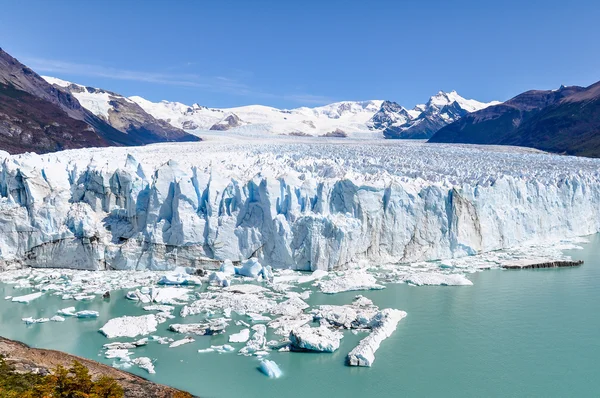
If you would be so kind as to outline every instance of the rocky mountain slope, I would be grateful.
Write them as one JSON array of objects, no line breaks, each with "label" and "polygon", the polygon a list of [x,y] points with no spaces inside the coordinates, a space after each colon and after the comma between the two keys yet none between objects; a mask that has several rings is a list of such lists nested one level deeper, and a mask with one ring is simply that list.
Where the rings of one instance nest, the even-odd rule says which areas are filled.
[{"label": "rocky mountain slope", "polygon": [[13,153],[32,151],[41,153],[70,148],[76,148],[121,145],[140,145],[168,140],[196,140],[198,139],[185,133],[173,137],[156,135],[144,129],[124,132],[115,128],[81,105],[74,95],[49,84],[37,74],[4,51],[0,48],[0,149]]},{"label": "rocky mountain slope", "polygon": [[585,156],[600,157],[600,81],[586,88],[574,86],[568,87],[561,86],[558,90],[545,91],[533,90],[519,95],[502,104],[490,107],[465,116],[461,119],[441,129],[431,138],[429,142],[441,142],[509,145],[525,146],[553,152]]},{"label": "rocky mountain slope", "polygon": [[77,361],[88,368],[93,378],[107,376],[116,380],[123,387],[126,398],[138,398],[155,397],[160,398],[193,397],[189,394],[164,385],[157,384],[127,372],[90,360],[65,353],[60,351],[32,348],[19,342],[0,337],[0,353],[10,365],[14,366],[18,372],[29,373],[48,374],[59,365],[69,369],[73,361]]},{"label": "rocky mountain slope", "polygon": [[394,103],[386,101],[378,113],[373,116],[371,124],[374,129],[380,129],[386,138],[424,139],[430,137],[441,128],[459,119],[467,114],[500,103],[496,101],[485,103],[474,100],[469,100],[462,97],[455,91],[447,93],[441,91],[431,97],[425,105],[417,105],[411,112]]},{"label": "rocky mountain slope", "polygon": [[256,105],[223,109],[208,108],[197,104],[190,106],[181,103],[164,101],[154,103],[138,96],[130,98],[157,119],[165,121],[176,127],[187,130],[208,130],[231,131],[249,134],[267,134],[300,135],[335,137],[374,137],[399,138],[429,138],[441,127],[458,119],[467,113],[484,108],[498,102],[486,103],[464,99],[454,91],[450,93],[440,92],[423,105],[417,105],[413,110],[408,110],[394,102],[377,100],[367,101],[346,101],[313,108],[304,107],[288,110]]},{"label": "rocky mountain slope", "polygon": [[144,111],[141,107],[132,100],[110,91],[85,86],[46,76],[41,77],[60,90],[68,92],[76,98],[82,106],[118,130],[129,135],[143,137],[147,140],[152,140],[157,142],[168,141],[191,140],[188,134],[181,129],[175,127],[162,120],[158,120]]}]

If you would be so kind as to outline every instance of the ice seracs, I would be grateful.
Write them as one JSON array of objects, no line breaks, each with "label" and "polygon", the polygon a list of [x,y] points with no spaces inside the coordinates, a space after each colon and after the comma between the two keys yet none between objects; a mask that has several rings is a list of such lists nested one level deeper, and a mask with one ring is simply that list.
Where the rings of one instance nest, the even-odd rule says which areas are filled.
[{"label": "ice seracs", "polygon": [[[226,259],[258,279],[270,278],[267,266],[309,271],[341,269],[364,259],[377,264],[414,262],[454,258],[518,246],[526,242],[539,242],[594,233],[600,230],[598,160],[549,155],[521,149],[429,144],[410,142],[345,144],[277,141],[226,145],[219,143],[164,144],[138,148],[113,148],[74,150],[44,155],[26,154],[9,156],[0,163],[0,210],[3,215],[3,232],[0,236],[0,263],[50,268],[58,264],[66,268],[168,271],[178,266],[217,268]],[[187,283],[195,276],[185,272],[164,276],[167,283]],[[92,292],[83,292],[64,292],[66,298],[91,298]],[[100,282],[89,277],[88,285],[100,286]],[[43,287],[53,289],[54,280]]]}]

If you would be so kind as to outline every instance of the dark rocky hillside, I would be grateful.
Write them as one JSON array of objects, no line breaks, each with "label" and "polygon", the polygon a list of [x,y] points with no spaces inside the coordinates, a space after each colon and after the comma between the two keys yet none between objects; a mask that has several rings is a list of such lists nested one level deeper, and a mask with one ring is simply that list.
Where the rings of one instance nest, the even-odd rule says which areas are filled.
[{"label": "dark rocky hillside", "polygon": [[511,145],[525,146],[558,153],[583,156],[600,157],[600,82],[586,88],[574,86],[561,88],[557,90],[547,91],[534,90],[523,93],[504,103],[469,114],[457,121],[439,130],[428,142]]}]

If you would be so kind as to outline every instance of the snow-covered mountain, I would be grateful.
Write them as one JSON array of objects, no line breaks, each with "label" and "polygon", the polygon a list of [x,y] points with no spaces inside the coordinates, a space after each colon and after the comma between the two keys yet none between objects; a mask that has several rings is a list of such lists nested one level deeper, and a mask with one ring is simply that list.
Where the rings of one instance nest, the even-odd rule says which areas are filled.
[{"label": "snow-covered mountain", "polygon": [[424,139],[429,138],[441,128],[456,121],[465,115],[500,103],[496,101],[485,103],[463,98],[455,91],[448,93],[440,91],[425,104],[415,106],[412,110],[407,110],[395,103],[386,101],[378,112],[372,117],[372,128],[381,130],[386,138]]},{"label": "snow-covered mountain", "polygon": [[314,108],[302,107],[288,110],[259,105],[253,105],[231,108],[209,108],[198,104],[188,105],[182,103],[166,101],[152,102],[139,96],[125,97],[110,91],[85,86],[50,77],[43,77],[51,84],[69,92],[87,109],[119,130],[124,131],[131,128],[148,130],[164,134],[170,129],[199,133],[203,131],[226,131],[250,135],[284,135],[342,137],[428,138],[441,128],[467,114],[497,103],[484,103],[463,98],[454,91],[447,93],[441,92],[430,98],[426,104],[415,106],[411,111],[394,102],[378,100],[362,101],[344,101]]},{"label": "snow-covered mountain", "polygon": [[291,135],[308,135],[319,136],[341,131],[349,135],[372,132],[367,123],[380,108],[383,101],[347,101],[314,108],[303,107],[290,110],[285,110],[259,105],[254,105],[222,109],[209,108],[195,104],[191,106],[176,102],[163,101],[155,103],[138,96],[129,97],[147,112],[156,118],[166,121],[176,127],[188,130],[235,130],[241,132],[254,133],[258,134],[263,133]]},{"label": "snow-covered mountain", "polygon": [[169,141],[185,139],[188,133],[162,120],[156,119],[145,111],[135,102],[119,94],[106,90],[85,86],[49,76],[42,76],[48,83],[59,89],[67,92],[74,96],[84,108],[103,120],[116,129],[130,135],[140,135],[154,138],[159,141]]}]

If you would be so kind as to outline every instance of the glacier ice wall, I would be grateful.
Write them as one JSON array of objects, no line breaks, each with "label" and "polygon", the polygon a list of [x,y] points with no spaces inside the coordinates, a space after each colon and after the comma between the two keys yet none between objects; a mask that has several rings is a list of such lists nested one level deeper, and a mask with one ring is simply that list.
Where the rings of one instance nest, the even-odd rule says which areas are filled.
[{"label": "glacier ice wall", "polygon": [[211,143],[154,145],[140,148],[113,148],[74,150],[44,155],[29,154],[0,157],[0,266],[14,263],[36,267],[59,267],[83,269],[169,269],[176,265],[206,267],[226,259],[238,261],[255,256],[268,265],[305,270],[332,269],[362,258],[380,262],[404,262],[456,257],[515,246],[527,242],[590,234],[600,231],[600,180],[597,160],[543,154],[517,149],[440,145],[417,143],[318,143],[226,144]]}]

